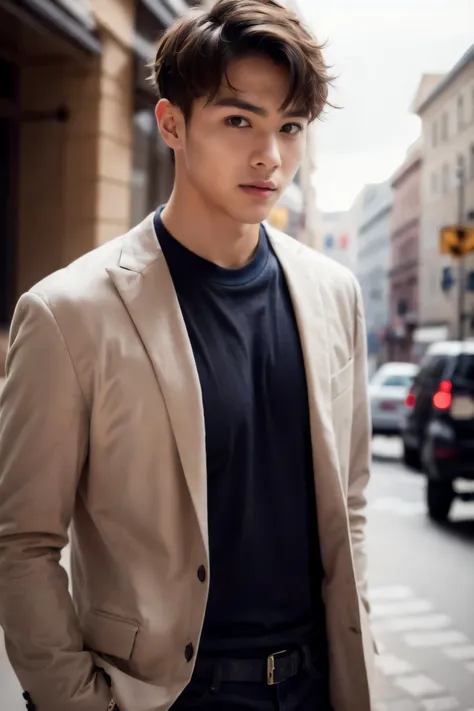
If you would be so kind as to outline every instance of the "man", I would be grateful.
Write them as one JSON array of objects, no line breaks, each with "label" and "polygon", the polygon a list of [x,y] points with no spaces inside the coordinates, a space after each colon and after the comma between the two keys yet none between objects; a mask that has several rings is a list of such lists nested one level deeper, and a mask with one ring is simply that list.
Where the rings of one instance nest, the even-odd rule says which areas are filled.
[{"label": "man", "polygon": [[[196,11],[178,22],[161,40],[153,70],[160,97],[156,112],[160,134],[175,154],[176,180],[170,201],[132,230],[42,281],[20,299],[13,321],[0,423],[0,622],[4,628],[8,654],[31,708],[41,711],[105,711],[117,704],[121,711],[154,711],[200,709],[287,711],[369,711],[373,644],[367,614],[364,544],[364,493],[369,471],[369,423],[366,393],[365,333],[358,286],[349,272],[262,223],[296,172],[303,155],[308,124],[320,114],[326,102],[328,77],[319,46],[291,12],[270,0],[221,0],[208,12]],[[59,557],[71,534],[73,604]]]}]

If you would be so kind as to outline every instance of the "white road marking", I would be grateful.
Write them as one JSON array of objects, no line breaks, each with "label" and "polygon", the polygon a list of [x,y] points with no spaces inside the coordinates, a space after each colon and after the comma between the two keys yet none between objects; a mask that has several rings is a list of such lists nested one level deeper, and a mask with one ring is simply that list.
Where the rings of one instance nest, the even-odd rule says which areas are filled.
[{"label": "white road marking", "polygon": [[450,627],[453,622],[449,616],[442,614],[435,614],[423,616],[412,616],[396,618],[385,620],[380,620],[372,623],[372,627],[373,631],[378,633],[387,632],[406,632],[418,630],[428,630],[432,631]]},{"label": "white road marking", "polygon": [[449,711],[453,709],[459,708],[459,704],[457,700],[453,697],[444,697],[442,698],[438,698],[421,700],[421,703],[425,711]]},{"label": "white road marking", "polygon": [[444,690],[442,686],[428,676],[419,673],[418,675],[402,676],[395,679],[394,683],[400,688],[413,696],[420,698],[429,695],[442,693]]},{"label": "white road marking", "polygon": [[404,516],[420,516],[426,514],[426,505],[422,502],[408,502],[402,501],[394,512],[399,513],[397,514]]},{"label": "white road marking", "polygon": [[474,660],[474,645],[467,645],[465,646],[460,646],[450,647],[443,650],[444,654],[453,660],[465,661]]},{"label": "white road marking", "polygon": [[397,585],[399,586],[392,586],[369,588],[369,598],[371,602],[375,602],[379,600],[385,601],[390,600],[404,600],[413,597],[413,593],[409,587]]},{"label": "white road marking", "polygon": [[462,493],[470,493],[474,492],[474,483],[470,480],[466,480],[460,479],[455,482],[455,488],[457,492]]},{"label": "white road marking", "polygon": [[372,510],[389,512],[404,516],[418,516],[426,513],[426,506],[423,502],[417,501],[409,501],[396,497],[380,497],[368,503],[368,508]]},{"label": "white road marking", "polygon": [[371,619],[375,621],[381,618],[392,617],[415,614],[422,614],[432,612],[434,607],[430,601],[413,599],[414,600],[403,600],[395,602],[379,603],[372,604],[371,615]]},{"label": "white road marking", "polygon": [[415,671],[410,663],[391,654],[380,654],[375,661],[377,668],[386,676],[394,676],[407,675]]},{"label": "white road marking", "polygon": [[462,633],[455,630],[446,630],[448,631],[432,632],[421,632],[405,635],[404,640],[406,645],[413,648],[442,647],[457,644],[464,644],[468,643],[468,638]]},{"label": "white road marking", "polygon": [[393,511],[398,506],[401,499],[397,497],[380,497],[368,502],[368,508],[372,509],[384,511]]}]

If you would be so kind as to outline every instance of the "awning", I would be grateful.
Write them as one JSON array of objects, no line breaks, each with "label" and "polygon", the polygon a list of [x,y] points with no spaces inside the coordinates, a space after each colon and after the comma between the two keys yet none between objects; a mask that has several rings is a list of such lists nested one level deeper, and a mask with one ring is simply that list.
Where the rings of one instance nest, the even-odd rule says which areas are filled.
[{"label": "awning", "polygon": [[162,26],[164,28],[168,27],[180,16],[189,10],[189,5],[183,0],[137,0],[140,2],[152,13]]},{"label": "awning", "polygon": [[141,0],[142,3],[164,28],[169,27],[175,20],[177,16],[165,5],[159,0]]},{"label": "awning", "polygon": [[89,0],[0,0],[0,6],[11,12],[22,19],[27,13],[45,25],[60,31],[71,41],[85,51],[92,54],[100,54],[103,49],[95,33],[96,27]]},{"label": "awning", "polygon": [[[157,36],[157,31],[164,31],[175,22],[177,18],[181,16],[189,10],[190,6],[183,0],[136,0],[136,23],[134,41],[134,49],[137,55],[148,62],[154,53]],[[157,23],[157,27],[153,26],[154,24],[152,17]]]},{"label": "awning", "polygon": [[57,4],[62,5],[70,14],[74,16],[90,30],[93,31],[96,29],[96,25],[90,4],[90,0],[56,0]]},{"label": "awning", "polygon": [[[136,0],[136,6],[135,25],[133,37],[133,46],[134,52],[140,62],[148,65],[155,55],[158,36],[175,22],[177,18],[189,10],[190,6],[183,0]],[[149,71],[144,72],[143,64],[141,64],[139,70],[138,84],[143,91],[152,92],[152,85],[143,78],[149,76]]]}]

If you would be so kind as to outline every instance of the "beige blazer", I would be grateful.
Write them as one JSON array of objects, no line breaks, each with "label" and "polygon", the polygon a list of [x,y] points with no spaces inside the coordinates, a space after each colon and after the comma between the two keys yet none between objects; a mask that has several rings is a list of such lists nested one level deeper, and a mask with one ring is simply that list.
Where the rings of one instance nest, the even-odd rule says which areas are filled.
[{"label": "beige blazer", "polygon": [[[200,385],[190,343],[169,272],[149,216],[142,224],[45,279],[19,300],[13,321],[0,414],[0,622],[6,634],[8,655],[21,683],[41,711],[106,711],[112,692],[123,711],[166,711],[191,679],[194,660],[186,661],[185,648],[191,643],[198,648],[210,581],[200,582],[196,573],[201,564],[209,569],[206,487],[205,433]],[[368,620],[365,580],[364,528],[365,488],[368,480],[370,428],[367,402],[366,341],[359,288],[353,276],[342,267],[269,227],[271,242],[287,278],[302,343],[308,384],[315,480],[323,562],[326,576],[323,588],[329,639],[332,700],[335,711],[369,711],[374,648]],[[61,549],[67,544],[70,529],[73,600],[68,593],[68,579],[59,562]],[[94,662],[106,668],[112,679],[112,691],[95,671]]]}]

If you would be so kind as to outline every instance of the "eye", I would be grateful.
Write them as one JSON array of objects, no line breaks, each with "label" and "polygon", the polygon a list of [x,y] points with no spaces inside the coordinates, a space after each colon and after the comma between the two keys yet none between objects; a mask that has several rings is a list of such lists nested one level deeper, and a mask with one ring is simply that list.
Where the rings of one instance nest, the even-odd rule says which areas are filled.
[{"label": "eye", "polygon": [[303,131],[303,127],[301,124],[297,123],[287,123],[289,124],[285,124],[282,128],[281,131],[289,135],[296,135],[301,132]]},{"label": "eye", "polygon": [[236,128],[242,128],[250,126],[250,124],[248,120],[241,116],[233,116],[226,119],[226,123],[230,126]]}]

